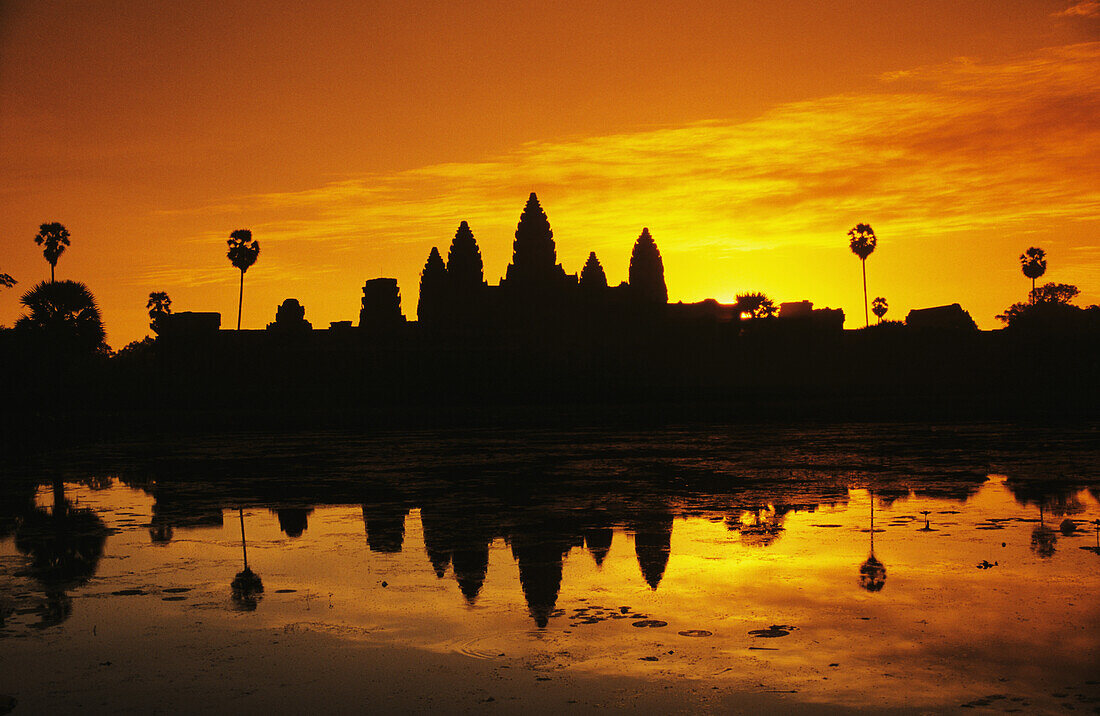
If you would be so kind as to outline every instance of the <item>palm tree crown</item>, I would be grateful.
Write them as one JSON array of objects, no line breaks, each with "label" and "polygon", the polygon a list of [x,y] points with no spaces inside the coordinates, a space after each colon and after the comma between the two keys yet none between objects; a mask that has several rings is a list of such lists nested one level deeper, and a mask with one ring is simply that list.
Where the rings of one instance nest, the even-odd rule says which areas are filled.
[{"label": "palm tree crown", "polygon": [[71,342],[77,346],[93,350],[100,348],[103,344],[105,335],[100,314],[93,295],[85,284],[73,281],[43,282],[39,283],[21,297],[21,303],[29,310],[29,314],[16,321],[15,328],[40,333],[57,340]]},{"label": "palm tree crown", "polygon": [[70,244],[70,233],[63,225],[57,222],[41,224],[39,232],[35,236],[36,245],[44,246],[43,254],[51,267],[51,281],[54,281],[54,270],[60,256]]},{"label": "palm tree crown", "polygon": [[888,310],[888,304],[886,299],[880,296],[872,300],[872,312],[879,319],[880,323]]},{"label": "palm tree crown", "polygon": [[232,232],[228,241],[229,250],[227,255],[233,266],[243,273],[256,262],[260,249],[258,242],[253,240],[251,230],[243,229]]},{"label": "palm tree crown", "polygon": [[147,307],[151,321],[150,326],[153,330],[159,334],[162,323],[165,317],[171,314],[171,300],[167,293],[162,291],[150,292],[147,303]]},{"label": "palm tree crown", "polygon": [[864,262],[875,250],[877,243],[877,239],[871,225],[862,223],[857,225],[847,233],[850,238],[850,249],[854,253]]},{"label": "palm tree crown", "polygon": [[1043,249],[1036,247],[1030,247],[1020,255],[1021,269],[1026,278],[1030,278],[1032,282],[1032,292],[1031,296],[1032,302],[1034,302],[1035,288],[1035,280],[1044,274],[1047,266],[1045,252]]},{"label": "palm tree crown", "polygon": [[5,273],[0,273],[0,286],[4,287],[9,288],[15,285],[18,281],[9,275]]}]

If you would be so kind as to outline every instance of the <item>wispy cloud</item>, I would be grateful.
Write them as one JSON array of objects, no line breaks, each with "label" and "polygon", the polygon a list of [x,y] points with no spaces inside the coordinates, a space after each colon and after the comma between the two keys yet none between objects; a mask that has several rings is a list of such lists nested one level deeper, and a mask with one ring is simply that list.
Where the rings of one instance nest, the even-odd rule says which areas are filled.
[{"label": "wispy cloud", "polygon": [[1079,17],[1100,18],[1100,3],[1096,0],[1084,0],[1054,14],[1054,16],[1065,17]]},{"label": "wispy cloud", "polygon": [[730,249],[834,240],[835,222],[873,214],[916,236],[978,225],[1010,225],[1041,216],[1089,216],[1100,206],[1100,187],[1094,182],[1100,143],[1100,42],[1047,50],[1012,62],[989,64],[967,60],[885,76],[876,92],[831,97],[781,106],[751,122],[708,122],[635,133],[528,144],[507,155],[480,162],[441,164],[386,176],[366,175],[299,192],[267,194],[236,199],[231,206],[266,213],[271,221],[259,228],[267,241],[356,242],[367,235],[385,243],[422,242],[461,218],[497,224],[504,215],[511,222],[528,186],[555,196],[550,218],[596,245],[608,236],[621,243],[624,227],[648,222],[661,225],[667,236],[696,245],[720,244]]},{"label": "wispy cloud", "polygon": [[[1007,237],[985,257],[992,266],[1019,249],[1018,242],[1053,236],[1100,215],[1100,184],[1095,180],[1100,151],[1100,42],[1052,48],[996,64],[967,58],[883,76],[872,90],[782,105],[748,122],[713,121],[613,135],[528,143],[507,154],[477,162],[437,164],[395,174],[354,176],[304,191],[231,198],[226,213],[249,212],[250,225],[265,246],[284,247],[288,258],[321,271],[342,269],[353,255],[360,266],[381,265],[411,291],[430,245],[445,246],[461,218],[469,220],[483,247],[490,281],[508,259],[515,223],[527,191],[536,190],[542,197],[569,270],[577,270],[589,250],[625,253],[643,225],[651,227],[663,253],[703,273],[711,260],[734,260],[746,251],[834,246],[853,223],[868,220],[887,229],[896,246],[920,247],[968,232]],[[1077,238],[1065,259],[1081,263],[1084,277],[1096,275],[1095,242]],[[690,297],[689,282],[716,290],[699,277],[680,273],[671,294]],[[223,266],[207,280],[224,280]],[[221,235],[196,239],[222,243]]]}]

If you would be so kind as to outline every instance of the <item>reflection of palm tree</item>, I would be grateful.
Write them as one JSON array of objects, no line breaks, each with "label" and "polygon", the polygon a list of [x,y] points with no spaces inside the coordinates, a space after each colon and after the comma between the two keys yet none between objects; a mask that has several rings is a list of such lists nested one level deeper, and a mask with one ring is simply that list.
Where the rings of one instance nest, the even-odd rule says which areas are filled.
[{"label": "reflection of palm tree", "polygon": [[874,552],[874,494],[871,490],[870,497],[870,553],[868,558],[861,564],[859,580],[860,587],[870,592],[877,592],[883,589],[886,577],[886,569],[882,562],[877,559]]},{"label": "reflection of palm tree", "polygon": [[71,601],[65,591],[82,586],[94,575],[101,557],[109,530],[94,512],[85,508],[74,508],[66,498],[63,484],[58,478],[53,481],[54,504],[49,511],[39,508],[34,509],[24,516],[16,533],[15,543],[18,550],[31,558],[29,573],[45,588],[47,600],[41,612],[41,627],[62,623],[71,613]]},{"label": "reflection of palm tree", "polygon": [[70,235],[67,229],[61,224],[56,222],[42,224],[34,240],[37,245],[44,246],[43,254],[51,267],[51,284],[55,279],[55,267],[60,256],[70,244]]},{"label": "reflection of palm tree", "polygon": [[1029,247],[1020,257],[1021,269],[1026,278],[1030,278],[1032,282],[1032,287],[1030,295],[1030,302],[1035,303],[1035,280],[1043,275],[1046,269],[1046,264],[1045,251],[1037,247]]},{"label": "reflection of palm tree", "polygon": [[869,327],[869,317],[867,313],[867,290],[865,261],[875,250],[877,243],[877,239],[870,224],[858,224],[847,233],[850,238],[850,250],[860,258],[863,272],[863,287],[865,302],[865,322]]},{"label": "reflection of palm tree", "polygon": [[237,574],[231,583],[232,597],[234,602],[238,608],[244,611],[255,611],[264,590],[261,578],[249,568],[247,560],[247,550],[244,527],[243,508],[238,508],[241,530],[243,565],[243,570]]},{"label": "reflection of palm tree", "polygon": [[1057,538],[1056,533],[1045,525],[1044,511],[1042,502],[1039,506],[1040,514],[1040,523],[1033,531],[1031,537],[1031,549],[1041,558],[1050,558],[1056,551],[1055,545]]},{"label": "reflection of palm tree", "polygon": [[243,283],[245,271],[256,262],[260,249],[258,242],[253,240],[251,231],[246,229],[232,231],[228,244],[229,248],[227,255],[232,265],[241,272],[237,330],[240,331],[241,321],[241,313],[243,306]]}]

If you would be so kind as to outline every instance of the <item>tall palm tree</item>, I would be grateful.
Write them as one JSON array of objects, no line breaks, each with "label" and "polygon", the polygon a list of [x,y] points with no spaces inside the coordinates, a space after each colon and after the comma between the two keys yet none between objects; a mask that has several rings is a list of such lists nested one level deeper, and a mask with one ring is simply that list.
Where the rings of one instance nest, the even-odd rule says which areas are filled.
[{"label": "tall palm tree", "polygon": [[151,321],[150,328],[159,334],[161,325],[167,315],[171,315],[171,300],[167,293],[162,291],[150,292],[147,303],[147,307]]},{"label": "tall palm tree", "polygon": [[93,295],[84,283],[65,280],[58,282],[40,282],[20,298],[21,303],[29,310],[29,314],[18,319],[14,327],[19,330],[32,331],[44,336],[49,340],[93,351],[103,346],[105,334],[100,314]]},{"label": "tall palm tree", "polygon": [[876,297],[872,302],[872,312],[877,317],[880,324],[888,311],[888,305],[887,300],[883,297]]},{"label": "tall palm tree", "polygon": [[241,321],[241,313],[243,305],[243,285],[244,275],[248,268],[252,266],[257,259],[260,249],[258,242],[253,240],[251,231],[246,229],[232,231],[228,243],[229,249],[227,255],[233,266],[241,271],[241,275],[237,330],[240,331]]},{"label": "tall palm tree", "polygon": [[1046,259],[1044,250],[1037,247],[1029,247],[1020,257],[1021,269],[1026,278],[1030,278],[1032,282],[1032,287],[1030,297],[1030,302],[1035,303],[1035,280],[1043,275],[1046,269]]},{"label": "tall palm tree", "polygon": [[35,236],[36,245],[44,246],[43,254],[51,267],[51,282],[55,281],[55,269],[57,261],[66,248],[70,245],[70,233],[63,225],[57,222],[41,224],[39,232]]},{"label": "tall palm tree", "polygon": [[863,272],[863,286],[865,301],[865,324],[869,327],[869,319],[867,303],[867,293],[865,260],[875,251],[877,240],[871,225],[859,223],[847,233],[850,238],[850,250],[860,258]]}]

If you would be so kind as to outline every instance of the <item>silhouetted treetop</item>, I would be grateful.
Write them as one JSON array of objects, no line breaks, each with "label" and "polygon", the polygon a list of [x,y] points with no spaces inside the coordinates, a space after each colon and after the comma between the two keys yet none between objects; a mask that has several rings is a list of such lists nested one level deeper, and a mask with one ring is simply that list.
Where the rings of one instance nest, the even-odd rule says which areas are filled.
[{"label": "silhouetted treetop", "polygon": [[764,318],[770,318],[774,316],[777,310],[773,302],[766,294],[759,292],[754,292],[737,295],[736,306],[740,313],[748,313],[753,319]]},{"label": "silhouetted treetop", "polygon": [[229,247],[227,255],[233,266],[243,273],[256,262],[260,249],[258,242],[252,239],[252,231],[245,229],[233,231],[227,243]]},{"label": "silhouetted treetop", "polygon": [[644,227],[633,248],[629,267],[628,282],[635,296],[648,303],[667,303],[667,288],[665,284],[663,262],[659,251],[647,228]]},{"label": "silhouetted treetop", "polygon": [[1050,303],[1067,304],[1071,302],[1080,292],[1077,286],[1059,283],[1050,282],[1035,289],[1035,303]]},{"label": "silhouetted treetop", "polygon": [[1045,252],[1043,249],[1036,247],[1030,247],[1020,255],[1021,269],[1025,277],[1033,280],[1042,276],[1045,272],[1047,266]]},{"label": "silhouetted treetop", "polygon": [[579,282],[581,287],[590,289],[607,288],[608,284],[605,272],[597,258],[594,252],[591,251],[581,273]]},{"label": "silhouetted treetop", "polygon": [[456,232],[449,251],[446,268],[451,284],[459,291],[470,290],[484,284],[482,256],[473,234],[466,221],[462,221]]},{"label": "silhouetted treetop", "polygon": [[70,244],[70,233],[63,225],[57,222],[41,224],[39,232],[35,236],[36,245],[43,246],[43,254],[51,267],[51,281],[54,281],[54,272],[58,259]]},{"label": "silhouetted treetop", "polygon": [[872,313],[881,321],[888,311],[888,304],[886,299],[880,296],[872,300]]},{"label": "silhouetted treetop", "polygon": [[94,298],[87,286],[82,283],[73,281],[42,281],[21,297],[20,302],[29,310],[29,314],[17,319],[15,329],[33,333],[45,338],[60,348],[69,348],[90,352],[106,348],[104,341],[105,335],[99,311]]},{"label": "silhouetted treetop", "polygon": [[866,260],[875,250],[877,243],[877,239],[873,230],[869,224],[859,223],[847,233],[850,238],[850,250],[862,260]]},{"label": "silhouetted treetop", "polygon": [[147,308],[149,312],[150,321],[150,328],[155,332],[159,334],[163,327],[162,325],[166,317],[171,314],[171,300],[166,292],[160,291],[150,292],[147,304]]},{"label": "silhouetted treetop", "polygon": [[417,314],[419,321],[429,323],[439,320],[442,316],[447,298],[448,284],[448,273],[438,249],[434,246],[431,250],[421,275]]}]

